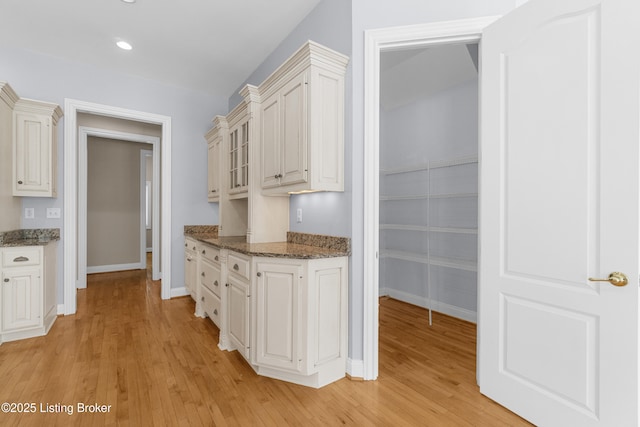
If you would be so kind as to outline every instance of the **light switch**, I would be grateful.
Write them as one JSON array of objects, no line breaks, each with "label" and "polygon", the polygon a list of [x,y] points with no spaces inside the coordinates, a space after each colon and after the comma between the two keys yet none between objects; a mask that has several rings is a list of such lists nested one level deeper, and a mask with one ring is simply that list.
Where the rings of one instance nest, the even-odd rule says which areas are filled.
[{"label": "light switch", "polygon": [[61,212],[60,208],[47,208],[47,218],[60,218],[61,216]]},{"label": "light switch", "polygon": [[303,209],[299,208],[297,210],[297,223],[302,223],[302,210]]},{"label": "light switch", "polygon": [[25,208],[24,213],[24,218],[27,219],[34,219],[35,215],[34,214],[34,208]]}]

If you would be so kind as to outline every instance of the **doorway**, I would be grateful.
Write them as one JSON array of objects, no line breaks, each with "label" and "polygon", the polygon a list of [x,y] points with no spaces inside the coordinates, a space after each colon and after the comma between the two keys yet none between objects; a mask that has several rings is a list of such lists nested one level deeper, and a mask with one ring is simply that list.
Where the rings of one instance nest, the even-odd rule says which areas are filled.
[{"label": "doorway", "polygon": [[[78,159],[78,272],[77,288],[81,289],[86,287],[86,274],[140,268],[146,268],[146,247],[147,222],[143,214],[146,208],[144,200],[146,189],[143,185],[146,181],[146,153],[151,153],[153,176],[150,182],[159,182],[160,172],[159,137],[84,126],[79,126]],[[149,198],[152,202],[149,228],[152,232],[152,280],[160,280],[159,260],[160,236],[158,222],[160,210],[159,198],[159,185],[154,185]],[[131,190],[112,196],[113,200],[109,202],[105,197],[93,197],[95,190],[88,187],[90,174],[89,165],[92,161],[94,166],[104,164],[106,188],[99,190],[107,195],[113,187],[111,180],[116,179],[120,181],[120,186]],[[136,165],[140,166],[139,172],[131,175],[130,170],[126,168],[111,178],[114,166],[129,161],[132,171]],[[130,197],[129,203],[124,196],[134,190],[139,190],[138,203]],[[89,205],[97,202],[101,204],[106,202],[110,204],[109,208],[88,209]],[[106,148],[99,156],[90,156],[90,145],[96,150]],[[133,210],[139,211],[137,223],[127,218]],[[89,236],[97,237],[101,242],[90,246]],[[140,231],[127,233],[126,227],[134,227],[138,225]],[[82,114],[82,123],[91,122],[92,118]],[[114,157],[111,161],[117,163],[112,165],[102,163],[110,157]],[[91,218],[100,222],[100,226],[92,226]],[[117,242],[107,243],[118,234]],[[139,186],[129,184],[138,178]],[[149,128],[149,133],[157,131]],[[148,146],[152,150],[143,150]],[[109,230],[100,231],[103,227]],[[95,218],[96,214],[103,218]],[[98,237],[101,232],[104,236]]]},{"label": "doorway", "polygon": [[376,379],[378,375],[378,316],[379,292],[380,222],[380,80],[381,53],[387,51],[395,51],[415,48],[440,46],[450,44],[479,44],[483,28],[495,21],[497,17],[482,18],[376,30],[365,31],[365,128],[364,161],[365,165],[364,184],[364,274],[363,305],[364,325],[363,348],[363,378],[370,380]]},{"label": "doorway", "polygon": [[76,294],[78,274],[78,140],[79,133],[78,126],[78,113],[85,113],[146,123],[161,125],[161,131],[160,148],[158,152],[160,166],[157,170],[162,170],[162,174],[156,185],[160,187],[160,206],[159,231],[161,236],[160,249],[161,299],[171,299],[171,121],[170,117],[70,99],[65,99],[64,156],[65,167],[64,174],[64,195],[77,195],[65,197],[64,204],[65,211],[63,237],[65,242],[64,249],[64,314],[75,314],[77,307]]}]

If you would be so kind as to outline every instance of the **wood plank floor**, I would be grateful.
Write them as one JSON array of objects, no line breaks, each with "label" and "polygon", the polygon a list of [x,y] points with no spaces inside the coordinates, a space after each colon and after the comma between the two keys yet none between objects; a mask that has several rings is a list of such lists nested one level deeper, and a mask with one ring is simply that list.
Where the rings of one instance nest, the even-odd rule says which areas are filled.
[{"label": "wood plank floor", "polygon": [[[480,394],[475,383],[475,325],[434,313],[433,327],[428,327],[426,311],[388,298],[380,299],[380,373],[378,381],[355,381],[344,379],[318,390],[257,376],[237,352],[224,352],[217,349],[218,330],[209,320],[194,317],[194,303],[187,297],[164,301],[160,299],[160,284],[150,280],[150,272],[134,271],[91,275],[86,290],[79,291],[77,315],[59,317],[48,336],[1,344],[0,349],[0,402],[36,405],[36,413],[0,413],[0,425],[39,426],[198,426],[490,426],[520,426],[528,423]],[[78,412],[78,403],[111,405],[107,413]]]}]

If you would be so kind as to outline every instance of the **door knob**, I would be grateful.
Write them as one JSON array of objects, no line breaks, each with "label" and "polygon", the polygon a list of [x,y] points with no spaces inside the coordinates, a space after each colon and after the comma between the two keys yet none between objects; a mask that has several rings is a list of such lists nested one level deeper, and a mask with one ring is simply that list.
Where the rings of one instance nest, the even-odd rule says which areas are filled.
[{"label": "door knob", "polygon": [[613,272],[607,277],[609,278],[604,279],[588,278],[589,281],[602,282],[606,281],[610,283],[615,286],[624,286],[628,284],[628,279],[624,273],[618,272]]}]

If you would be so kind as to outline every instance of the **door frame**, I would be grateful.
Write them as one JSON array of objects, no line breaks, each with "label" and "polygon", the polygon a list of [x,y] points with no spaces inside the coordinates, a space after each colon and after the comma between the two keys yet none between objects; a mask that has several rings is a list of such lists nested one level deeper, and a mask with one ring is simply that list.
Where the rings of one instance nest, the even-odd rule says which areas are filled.
[{"label": "door frame", "polygon": [[65,103],[64,150],[64,195],[64,227],[63,231],[64,251],[63,275],[64,281],[64,315],[75,314],[77,309],[78,235],[78,198],[77,194],[78,186],[78,136],[77,113],[85,113],[160,125],[162,129],[161,133],[160,156],[161,180],[155,185],[160,185],[161,189],[160,229],[161,243],[161,299],[171,299],[171,136],[171,117],[66,98]]},{"label": "door frame", "polygon": [[501,17],[499,16],[484,17],[369,30],[365,30],[364,59],[364,229],[363,314],[363,379],[374,380],[378,377],[378,348],[379,344],[378,331],[379,279],[379,198],[380,88],[380,53],[385,51],[418,48],[437,45],[469,43],[480,43],[483,29]]},{"label": "door frame", "polygon": [[[78,252],[78,264],[77,289],[86,288],[86,276],[88,272],[87,261],[87,229],[88,213],[87,209],[88,195],[87,183],[88,173],[88,140],[90,136],[114,140],[128,141],[136,143],[145,143],[153,145],[153,150],[141,150],[141,153],[147,152],[152,153],[154,170],[153,171],[153,180],[158,182],[160,178],[160,157],[158,152],[160,143],[160,138],[154,136],[144,135],[90,127],[79,126],[78,149],[78,234],[77,238]],[[146,269],[146,234],[143,209],[144,193],[144,176],[141,175],[139,186],[141,187],[141,204],[140,259],[138,263],[121,265],[111,267],[123,269],[135,268]],[[153,190],[152,223],[152,253],[153,259],[157,260],[160,238],[157,220],[159,216],[159,187],[154,185]],[[159,263],[155,262],[152,267],[152,280],[160,280],[160,274]],[[141,160],[141,174],[145,171],[142,167],[145,163]],[[113,270],[102,269],[93,273]],[[145,159],[142,153],[141,159]]]}]

